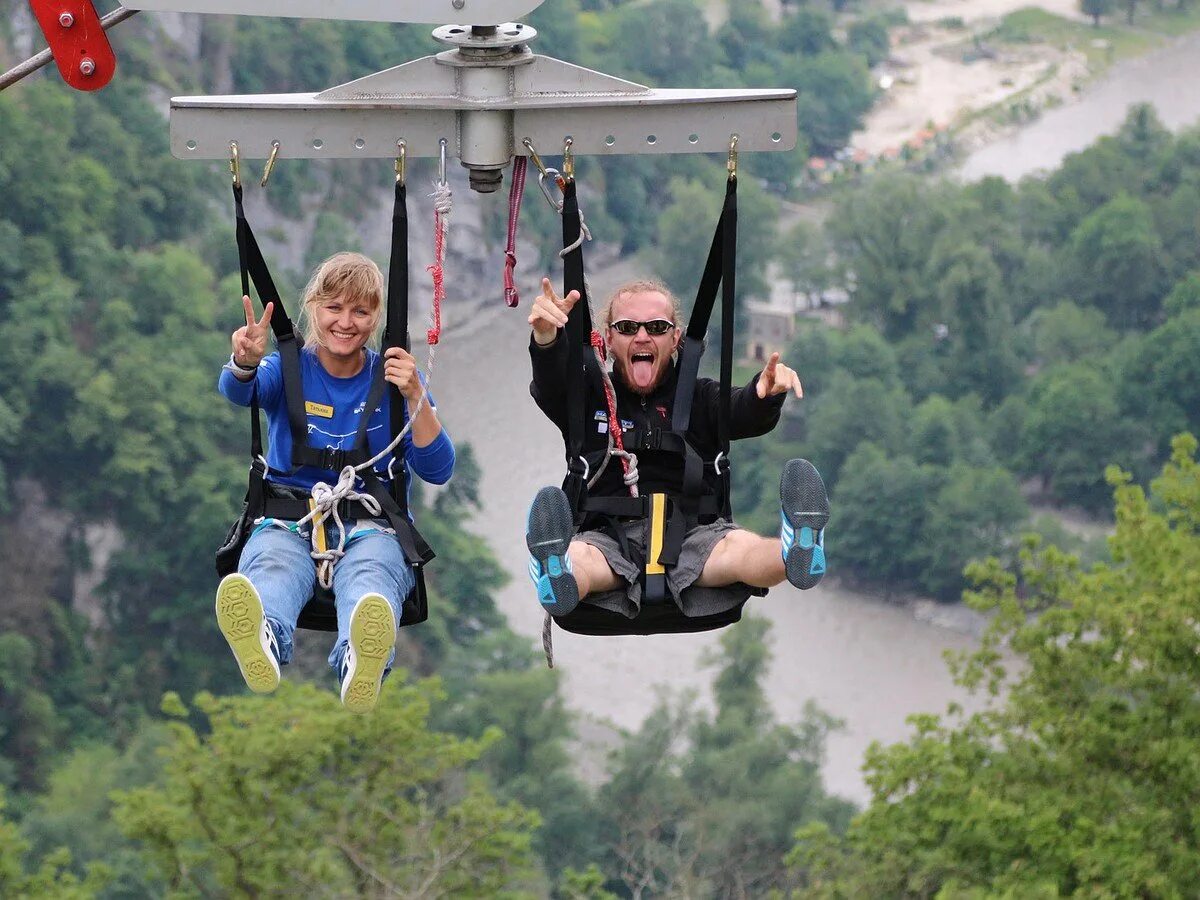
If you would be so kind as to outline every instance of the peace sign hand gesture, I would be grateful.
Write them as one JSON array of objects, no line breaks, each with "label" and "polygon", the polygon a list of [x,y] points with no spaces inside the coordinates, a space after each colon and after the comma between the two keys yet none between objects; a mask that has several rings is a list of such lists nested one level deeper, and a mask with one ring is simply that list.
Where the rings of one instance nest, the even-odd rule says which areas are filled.
[{"label": "peace sign hand gesture", "polygon": [[267,353],[267,336],[270,330],[269,324],[273,313],[273,302],[268,302],[262,318],[256,321],[250,298],[244,295],[243,301],[246,323],[232,334],[232,351],[234,362],[246,369],[257,367]]}]

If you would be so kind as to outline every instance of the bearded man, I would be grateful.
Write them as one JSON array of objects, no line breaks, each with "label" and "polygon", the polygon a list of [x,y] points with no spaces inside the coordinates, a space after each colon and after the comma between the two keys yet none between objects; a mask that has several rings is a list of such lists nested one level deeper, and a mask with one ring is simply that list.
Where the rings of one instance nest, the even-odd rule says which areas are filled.
[{"label": "bearded man", "polygon": [[[745,602],[753,588],[770,588],[786,579],[801,590],[813,587],[825,573],[824,530],[830,514],[822,477],[808,460],[792,459],[785,465],[781,479],[781,531],[779,537],[763,538],[720,516],[702,516],[685,534],[677,562],[665,568],[665,582],[672,599],[688,617],[717,614]],[[590,419],[583,453],[591,472],[597,471],[609,448],[609,429],[620,429],[622,434],[647,434],[670,429],[678,379],[675,358],[682,336],[679,303],[663,283],[643,280],[624,284],[612,293],[600,316],[619,422],[610,422],[603,383],[588,384],[585,403]],[[536,494],[528,516],[527,544],[531,557],[530,571],[541,605],[554,616],[567,615],[583,600],[635,618],[642,600],[641,575],[646,566],[646,520],[587,514],[576,531],[569,499],[559,487],[545,487]],[[532,397],[546,416],[568,435],[568,347],[563,329],[580,294],[573,290],[560,299],[547,277],[527,319],[531,327]],[[731,439],[762,436],[776,427],[787,395],[804,396],[799,376],[773,353],[764,368],[746,385],[731,391],[728,423]],[[710,378],[697,378],[686,442],[710,464],[720,452],[717,425],[720,384]],[[639,493],[679,496],[685,477],[681,454],[660,448],[636,448]],[[629,496],[621,465],[608,465],[587,491],[590,497]],[[704,480],[715,493],[720,475],[714,465],[704,465]]]}]

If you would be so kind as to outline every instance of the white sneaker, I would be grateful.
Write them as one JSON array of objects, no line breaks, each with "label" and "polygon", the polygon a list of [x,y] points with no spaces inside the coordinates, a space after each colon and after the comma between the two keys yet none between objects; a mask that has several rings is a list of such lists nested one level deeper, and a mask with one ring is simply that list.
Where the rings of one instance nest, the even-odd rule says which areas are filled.
[{"label": "white sneaker", "polygon": [[278,687],[280,680],[279,652],[274,633],[266,619],[260,597],[249,579],[239,573],[232,573],[221,580],[216,593],[216,615],[219,626],[237,661],[246,684],[253,692],[263,694],[272,692]]},{"label": "white sneaker", "polygon": [[392,608],[384,597],[376,593],[366,593],[356,604],[351,614],[347,651],[343,662],[341,696],[343,705],[354,713],[368,713],[377,703],[385,670],[396,643],[397,625]]}]

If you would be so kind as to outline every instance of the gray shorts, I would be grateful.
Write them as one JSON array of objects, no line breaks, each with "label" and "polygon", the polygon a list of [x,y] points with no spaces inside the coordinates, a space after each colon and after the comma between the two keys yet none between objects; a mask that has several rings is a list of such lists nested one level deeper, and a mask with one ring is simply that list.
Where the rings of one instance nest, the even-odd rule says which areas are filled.
[{"label": "gray shorts", "polygon": [[[677,564],[666,568],[666,581],[669,593],[685,616],[694,617],[723,613],[742,604],[751,596],[753,589],[742,582],[720,587],[703,587],[695,585],[714,547],[728,533],[740,527],[726,520],[719,519],[711,524],[698,526],[686,533]],[[600,550],[613,572],[627,584],[614,590],[589,594],[583,601],[624,615],[631,619],[638,615],[641,603],[642,586],[639,579],[644,567],[645,551],[645,522],[631,521],[623,525],[631,559],[623,554],[620,544],[606,532],[597,530],[578,532],[574,538]]]}]

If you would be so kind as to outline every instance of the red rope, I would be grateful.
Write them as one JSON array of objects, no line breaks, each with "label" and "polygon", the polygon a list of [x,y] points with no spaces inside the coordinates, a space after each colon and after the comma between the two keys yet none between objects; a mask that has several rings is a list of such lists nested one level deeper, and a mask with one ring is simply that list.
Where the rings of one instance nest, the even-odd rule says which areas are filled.
[{"label": "red rope", "polygon": [[[612,389],[611,380],[605,379],[604,384],[610,433],[613,438],[614,449],[624,454],[623,437],[623,429],[617,413],[615,394]],[[594,329],[590,335],[590,344],[596,351],[602,364],[606,358],[606,348],[602,335]],[[630,464],[627,456],[620,457],[624,474],[628,475],[630,471]],[[630,494],[636,496],[634,486],[630,485]]]},{"label": "red rope", "polygon": [[445,296],[444,279],[445,247],[445,231],[442,214],[435,209],[435,262],[426,269],[432,274],[433,288],[433,306],[432,311],[433,327],[427,330],[427,344],[431,346],[437,345],[440,339],[441,323],[441,303]]},{"label": "red rope", "polygon": [[509,201],[508,229],[505,253],[505,261],[503,273],[505,303],[511,308],[519,305],[519,296],[515,283],[514,272],[516,264],[515,246],[521,203],[526,177],[528,159],[522,155],[514,158]]}]

